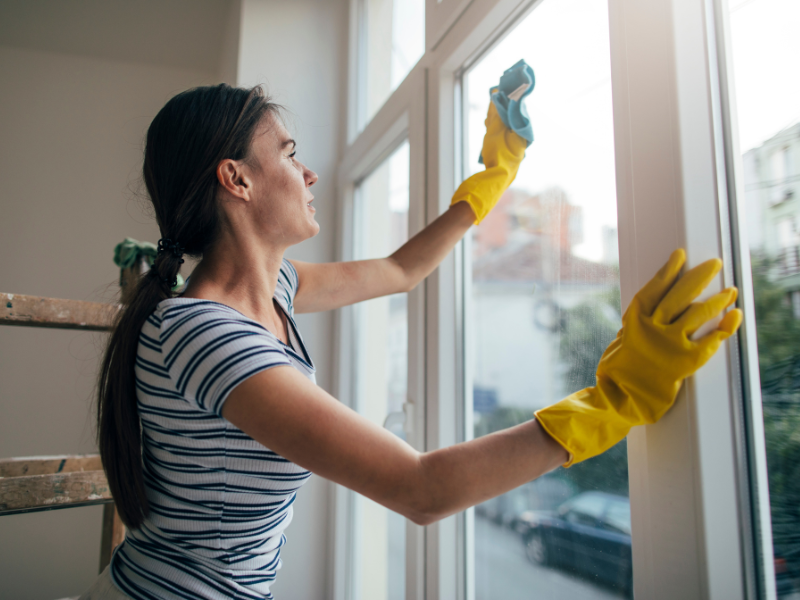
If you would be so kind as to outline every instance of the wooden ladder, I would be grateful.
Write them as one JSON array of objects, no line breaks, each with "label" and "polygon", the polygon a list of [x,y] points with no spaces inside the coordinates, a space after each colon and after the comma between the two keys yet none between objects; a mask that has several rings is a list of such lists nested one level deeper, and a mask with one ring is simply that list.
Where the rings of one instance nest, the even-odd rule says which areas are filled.
[{"label": "wooden ladder", "polygon": [[[125,529],[117,513],[99,455],[87,455],[33,457],[0,459],[0,516],[104,504],[99,571],[102,572],[109,563],[113,551],[124,538]],[[0,293],[0,325],[94,331],[110,331],[122,306],[109,304]],[[123,304],[128,300],[126,292],[136,289],[134,279],[138,278],[141,266],[137,266],[122,273]]]}]

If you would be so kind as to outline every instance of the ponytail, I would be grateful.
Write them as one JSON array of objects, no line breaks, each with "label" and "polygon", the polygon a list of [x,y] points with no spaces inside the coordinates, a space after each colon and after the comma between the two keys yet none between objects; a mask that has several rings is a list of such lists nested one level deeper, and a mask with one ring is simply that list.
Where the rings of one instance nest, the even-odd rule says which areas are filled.
[{"label": "ponytail", "polygon": [[216,168],[223,159],[243,160],[248,157],[255,130],[268,113],[276,113],[279,107],[269,101],[260,87],[249,89],[233,88],[223,84],[219,86],[196,88],[175,96],[162,108],[148,129],[143,170],[144,178],[162,236],[157,257],[151,269],[140,278],[129,303],[121,313],[109,340],[98,378],[98,400],[97,421],[99,450],[110,488],[122,521],[130,529],[138,529],[149,512],[142,458],[141,428],[137,402],[135,366],[142,327],[161,301],[172,297],[172,288],[179,272],[183,253],[198,258],[212,245],[217,235],[219,224],[216,200],[217,185]]}]

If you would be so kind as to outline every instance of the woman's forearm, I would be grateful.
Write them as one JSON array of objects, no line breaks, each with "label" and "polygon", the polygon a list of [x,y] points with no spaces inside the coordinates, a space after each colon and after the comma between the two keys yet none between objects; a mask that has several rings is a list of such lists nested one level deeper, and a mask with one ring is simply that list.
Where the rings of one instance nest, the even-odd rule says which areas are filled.
[{"label": "woman's forearm", "polygon": [[537,421],[532,421],[470,441],[427,453],[421,455],[420,490],[426,496],[420,499],[423,524],[431,523],[520,486],[552,470],[568,460],[568,453],[544,431]]},{"label": "woman's forearm", "polygon": [[464,235],[475,221],[475,215],[471,207],[465,202],[460,202],[452,206],[428,226],[412,238],[389,257],[403,270],[406,283],[405,289],[410,290],[415,287],[436,268]]}]

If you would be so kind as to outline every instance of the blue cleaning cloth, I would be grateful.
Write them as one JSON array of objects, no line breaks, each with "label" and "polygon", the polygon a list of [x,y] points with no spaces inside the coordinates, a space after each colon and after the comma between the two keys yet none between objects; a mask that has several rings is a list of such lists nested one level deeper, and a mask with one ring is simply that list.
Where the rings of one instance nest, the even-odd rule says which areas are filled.
[{"label": "blue cleaning cloth", "polygon": [[[529,147],[534,138],[531,123],[523,100],[530,94],[535,85],[535,78],[533,70],[523,59],[504,72],[500,79],[499,85],[490,89],[491,100],[494,104],[503,123],[527,141]],[[483,164],[482,155],[478,161]]]}]

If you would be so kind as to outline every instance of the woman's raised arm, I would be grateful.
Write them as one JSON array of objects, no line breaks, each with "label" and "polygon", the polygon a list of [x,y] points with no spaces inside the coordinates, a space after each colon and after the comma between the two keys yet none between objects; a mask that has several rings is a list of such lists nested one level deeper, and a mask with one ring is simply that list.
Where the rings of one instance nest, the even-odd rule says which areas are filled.
[{"label": "woman's raised arm", "polygon": [[463,182],[455,192],[449,209],[390,256],[384,259],[322,264],[315,264],[292,261],[299,274],[300,283],[294,302],[297,313],[326,311],[380,296],[410,291],[434,270],[474,223],[479,223],[492,209],[515,178],[528,142],[503,124],[494,104],[490,103],[486,123],[486,132],[482,148],[485,170],[474,174]]},{"label": "woman's raised arm", "polygon": [[460,203],[452,206],[431,224],[413,237],[389,257],[378,259],[331,263],[308,263],[291,260],[298,272],[300,284],[294,300],[295,313],[323,312],[377,297],[410,291],[438,266],[475,221],[475,216],[468,204]]}]

